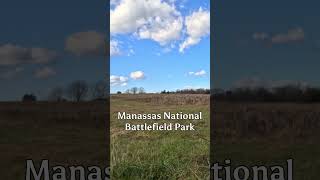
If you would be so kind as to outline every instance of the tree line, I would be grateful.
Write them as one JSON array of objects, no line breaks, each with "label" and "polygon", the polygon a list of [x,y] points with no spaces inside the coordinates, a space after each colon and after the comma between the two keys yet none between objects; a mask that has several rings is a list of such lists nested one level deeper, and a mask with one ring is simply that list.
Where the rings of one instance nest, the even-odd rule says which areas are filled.
[{"label": "tree line", "polygon": [[[159,93],[162,94],[210,94],[210,89],[204,89],[201,88],[197,89],[185,89],[179,90],[179,89],[175,91],[170,91],[164,90]],[[129,89],[128,89],[125,91],[124,92],[118,91],[117,94],[145,94],[146,92],[144,88],[142,87],[133,87]]]},{"label": "tree line", "polygon": [[[257,87],[254,88],[250,87],[235,88],[226,90],[224,89],[211,89],[213,90],[201,88],[197,89],[184,89],[173,91],[164,90],[158,93],[163,94],[211,94],[215,100],[232,101],[241,101],[264,102],[320,102],[320,87],[303,86],[299,85],[286,85],[274,87],[273,88]],[[142,88],[133,87],[133,88],[127,90],[123,93],[130,94],[138,94],[145,93],[144,89]],[[123,94],[119,90],[118,94]]]},{"label": "tree line", "polygon": [[[107,81],[102,80],[90,85],[90,84],[83,80],[78,80],[72,82],[64,87],[55,87],[50,90],[48,94],[47,99],[49,101],[58,102],[67,101],[71,101],[78,102],[88,100],[102,100],[107,98],[109,94],[109,86]],[[32,93],[30,94],[26,94],[22,97],[22,101],[27,102],[33,101],[37,101],[37,97],[33,94]]]},{"label": "tree line", "polygon": [[[163,94],[212,94],[215,100],[232,101],[247,101],[260,102],[258,101],[267,102],[320,102],[320,87],[304,87],[297,85],[285,85],[272,88],[257,87],[255,88],[246,88],[246,87],[230,89],[231,90],[217,89],[213,89],[213,90],[201,88],[197,89],[183,89],[174,91],[170,91],[164,90],[158,93]],[[99,81],[93,84],[89,84],[83,80],[79,80],[72,82],[64,87],[56,87],[51,89],[48,94],[47,99],[49,101],[71,101],[78,102],[88,100],[102,100],[107,98],[109,94],[109,85],[107,81]],[[143,87],[133,87],[123,92],[119,91],[118,90],[117,94],[145,94],[146,92]],[[37,101],[37,97],[33,94],[25,94],[22,98],[23,101]]]},{"label": "tree line", "polygon": [[215,100],[234,101],[246,101],[261,102],[259,101],[266,102],[320,102],[320,88],[314,87],[302,87],[298,85],[286,85],[273,88],[266,88],[262,87],[252,88],[237,88],[230,90],[214,89],[212,93]]},{"label": "tree line", "polygon": [[197,89],[183,89],[181,90],[179,89],[175,91],[168,91],[164,90],[159,93],[164,94],[210,94],[210,89],[199,88]]}]

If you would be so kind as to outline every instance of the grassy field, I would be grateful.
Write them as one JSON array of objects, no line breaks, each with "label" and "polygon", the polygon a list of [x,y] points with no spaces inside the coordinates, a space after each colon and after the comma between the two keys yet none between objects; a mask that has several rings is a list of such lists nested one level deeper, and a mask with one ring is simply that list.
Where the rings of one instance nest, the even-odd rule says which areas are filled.
[{"label": "grassy field", "polygon": [[245,103],[215,102],[212,114],[214,120],[212,124],[216,127],[211,131],[212,142],[211,146],[212,158],[215,161],[222,162],[226,159],[231,159],[234,165],[244,164],[248,166],[259,165],[284,165],[287,159],[294,159],[294,178],[298,180],[311,180],[318,179],[319,175],[318,169],[320,168],[320,146],[319,142],[320,132],[320,104],[283,103]]},{"label": "grassy field", "polygon": [[[318,179],[318,170],[320,166],[320,147],[319,143],[320,131],[320,104],[274,103],[235,103],[217,102],[212,105],[213,109],[211,113],[214,127],[210,132],[209,113],[209,97],[205,95],[113,95],[111,99],[111,158],[113,178],[118,180],[153,179],[204,179],[208,176],[209,156],[209,145],[211,139],[211,158],[215,161],[222,161],[230,158],[234,165],[240,164],[253,165],[267,165],[284,164],[287,159],[294,158],[294,175],[296,180],[311,180]],[[108,145],[106,121],[109,116],[106,103],[100,102],[94,102],[72,103],[68,102],[58,103],[39,102],[35,103],[3,102],[0,106],[0,169],[1,179],[24,179],[25,167],[25,159],[32,159],[38,162],[43,159],[50,159],[50,165],[98,165],[102,167],[107,166],[109,157],[107,151]],[[157,113],[166,111],[191,113],[202,111],[205,119],[196,123],[197,131],[170,131],[164,132],[124,131],[124,122],[116,119],[116,114],[119,110],[134,113]],[[134,121],[138,124],[142,121]]]},{"label": "grassy field", "polygon": [[39,163],[43,159],[49,159],[50,166],[59,165],[67,166],[72,165],[98,165],[104,168],[108,163],[107,143],[105,123],[108,116],[106,112],[106,104],[102,102],[74,103],[62,102],[64,103],[52,103],[42,102],[32,103],[9,102],[5,103],[0,103],[0,147],[1,151],[0,156],[0,169],[1,179],[24,179],[25,173],[26,159],[33,159],[35,163]]},{"label": "grassy field", "polygon": [[[209,97],[204,95],[117,95],[111,97],[111,161],[114,179],[206,179],[208,172],[209,151],[208,146],[211,140],[211,157],[214,162],[222,162],[226,159],[231,159],[233,166],[244,164],[248,166],[261,165],[285,165],[287,159],[294,159],[294,178],[300,180],[313,180],[318,178],[317,170],[320,166],[320,146],[318,142],[320,129],[320,104],[274,103],[247,103],[217,102],[212,105],[213,129],[209,129]],[[151,113],[167,111],[178,111],[191,112],[200,111],[205,112],[206,121],[199,125],[200,129],[196,132],[133,132],[124,130],[124,122],[116,119],[116,114],[119,110],[134,113]],[[207,134],[211,132],[211,139]]]},{"label": "grassy field", "polygon": [[[111,99],[111,157],[112,179],[129,180],[158,179],[160,180],[181,179],[185,180],[190,179],[206,179],[209,174],[209,156],[210,136],[209,109],[209,95],[114,95]],[[117,119],[117,112],[122,112],[124,111],[130,113],[149,113],[172,112],[177,112],[192,113],[201,111],[204,115],[204,120],[196,122],[196,131],[126,131],[124,127],[125,121]],[[136,124],[144,122],[145,121],[129,121]]]}]

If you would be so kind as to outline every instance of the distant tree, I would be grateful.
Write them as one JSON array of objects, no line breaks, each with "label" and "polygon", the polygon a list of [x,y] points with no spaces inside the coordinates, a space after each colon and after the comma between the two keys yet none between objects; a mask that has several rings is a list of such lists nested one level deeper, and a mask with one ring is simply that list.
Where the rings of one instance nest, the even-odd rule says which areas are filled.
[{"label": "distant tree", "polygon": [[37,99],[35,95],[33,94],[26,94],[22,97],[22,101],[25,102],[33,102],[37,101]]},{"label": "distant tree", "polygon": [[275,88],[274,88],[273,92],[274,91],[275,98],[279,101],[300,101],[302,97],[303,93],[301,87],[294,85],[285,85],[287,86],[283,86]]},{"label": "distant tree", "polygon": [[92,89],[92,95],[94,99],[102,99],[107,97],[108,95],[108,85],[106,81],[97,81],[99,82],[95,83]]},{"label": "distant tree", "polygon": [[166,94],[167,93],[166,90],[164,90],[160,92],[162,93],[160,94]]},{"label": "distant tree", "polygon": [[117,94],[122,94],[122,92],[121,91],[117,91]]},{"label": "distant tree", "polygon": [[137,87],[133,87],[132,89],[131,87],[131,93],[133,94],[137,94],[138,92],[138,88]]},{"label": "distant tree", "polygon": [[127,89],[125,92],[125,94],[130,94],[131,93],[130,89]]},{"label": "distant tree", "polygon": [[311,102],[320,102],[320,89],[318,88],[316,88],[310,87],[306,89],[304,93],[304,101]]},{"label": "distant tree", "polygon": [[60,87],[56,87],[52,89],[49,93],[48,100],[51,101],[63,101],[64,99],[64,89]]},{"label": "distant tree", "polygon": [[138,91],[139,94],[144,94],[145,93],[145,89],[142,87],[140,87]]},{"label": "distant tree", "polygon": [[68,96],[73,100],[77,102],[83,101],[87,95],[88,93],[88,83],[87,85],[86,81],[80,80],[76,81],[75,81],[70,84],[67,89]]}]

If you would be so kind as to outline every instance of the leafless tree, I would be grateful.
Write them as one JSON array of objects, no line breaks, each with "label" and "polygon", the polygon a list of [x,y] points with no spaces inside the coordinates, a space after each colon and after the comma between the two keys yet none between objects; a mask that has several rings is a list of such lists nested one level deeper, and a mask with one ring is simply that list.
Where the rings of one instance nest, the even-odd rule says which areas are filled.
[{"label": "leafless tree", "polygon": [[138,88],[136,87],[135,87],[131,88],[132,95],[133,94],[137,94],[138,92]]},{"label": "leafless tree", "polygon": [[93,98],[98,99],[106,98],[108,94],[108,85],[106,81],[97,81],[99,82],[95,83],[92,89],[92,94]]},{"label": "leafless tree", "polygon": [[144,94],[145,93],[145,89],[142,87],[140,87],[138,91],[139,94]]},{"label": "leafless tree", "polygon": [[88,93],[88,84],[85,82],[87,81],[79,80],[71,83],[67,89],[68,96],[73,100],[77,102],[83,101],[87,95]]},{"label": "leafless tree", "polygon": [[130,89],[127,89],[125,92],[125,94],[130,94],[130,92],[131,94]]}]

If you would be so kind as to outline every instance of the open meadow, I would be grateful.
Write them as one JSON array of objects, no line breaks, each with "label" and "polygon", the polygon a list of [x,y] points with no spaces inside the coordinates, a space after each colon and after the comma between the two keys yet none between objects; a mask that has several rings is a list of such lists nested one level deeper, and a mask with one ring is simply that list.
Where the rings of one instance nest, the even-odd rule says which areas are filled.
[{"label": "open meadow", "polygon": [[285,165],[286,160],[290,159],[294,159],[294,179],[301,180],[311,180],[318,179],[320,164],[320,147],[319,143],[320,131],[320,104],[290,103],[271,103],[219,102],[214,103],[212,108],[213,124],[214,127],[211,132],[211,146],[212,160],[222,162],[226,159],[230,159],[234,163],[231,165],[237,165],[244,164],[248,166],[259,165]]},{"label": "open meadow", "polygon": [[[209,102],[209,95],[183,95],[171,94],[167,95],[159,94],[145,94],[141,95],[111,95],[111,157],[112,179],[123,180],[134,180],[155,179],[159,180],[180,179],[186,180],[189,179],[206,179],[209,175],[209,157],[210,135]],[[124,127],[125,121],[117,119],[117,112],[122,112],[124,111],[130,113],[148,113],[177,112],[192,113],[201,111],[204,117],[202,121],[194,122],[196,131],[126,131]],[[130,123],[144,123],[144,120],[134,120]],[[168,120],[160,120],[160,122],[168,122]],[[190,122],[183,120],[186,123]]]},{"label": "open meadow", "polygon": [[49,159],[50,166],[59,165],[67,166],[72,165],[98,165],[105,168],[108,164],[107,141],[106,134],[107,131],[105,126],[108,115],[106,110],[108,106],[103,102],[83,102],[79,103],[63,102],[59,103],[37,102],[24,103],[20,102],[0,102],[0,147],[1,151],[0,158],[0,169],[1,179],[24,179],[25,174],[26,160],[33,159],[36,165],[43,159]]},{"label": "open meadow", "polygon": [[[265,164],[269,165],[282,164],[288,159],[293,158],[295,179],[302,180],[312,180],[317,179],[320,165],[320,148],[319,144],[320,128],[320,104],[286,103],[250,103],[216,102],[211,105],[212,109],[211,115],[213,128],[210,132],[209,109],[209,95],[180,95],[174,94],[162,95],[158,94],[128,95],[111,95],[111,157],[112,173],[113,179],[125,180],[146,179],[204,179],[208,176],[209,156],[209,146],[211,140],[211,158],[215,161],[222,161],[226,159],[231,159],[232,165],[241,164]],[[26,159],[33,159],[36,163],[43,159],[50,159],[50,165],[89,165],[96,164],[102,167],[108,166],[108,143],[106,122],[109,116],[106,103],[97,101],[76,103],[66,102],[55,103],[41,102],[0,102],[0,169],[3,179],[24,179]],[[124,131],[124,120],[118,120],[115,113],[120,111],[125,111],[129,113],[157,113],[166,111],[191,113],[202,111],[204,120],[196,122],[196,131]],[[134,121],[135,124],[143,121]]]}]

